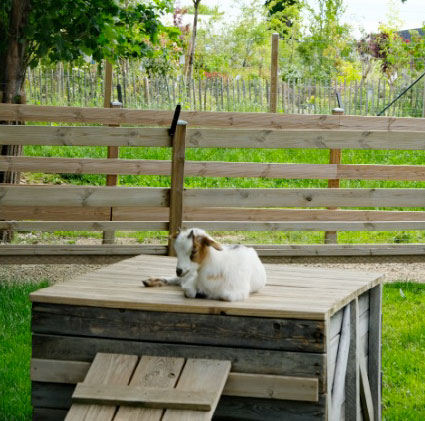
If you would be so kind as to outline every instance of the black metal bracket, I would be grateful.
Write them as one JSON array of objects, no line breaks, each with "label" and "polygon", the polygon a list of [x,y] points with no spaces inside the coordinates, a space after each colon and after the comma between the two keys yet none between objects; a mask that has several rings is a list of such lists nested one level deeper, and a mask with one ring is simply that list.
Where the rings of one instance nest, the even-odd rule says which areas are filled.
[{"label": "black metal bracket", "polygon": [[338,91],[334,92],[336,93],[336,95],[338,106],[339,108],[343,108],[342,105],[341,96],[339,92]]},{"label": "black metal bracket", "polygon": [[121,85],[119,83],[117,86],[117,95],[118,101],[122,104],[123,104],[122,91]]},{"label": "black metal bracket", "polygon": [[181,106],[182,105],[178,104],[175,109],[175,110],[171,126],[168,130],[169,136],[173,137],[175,133],[181,110]]}]

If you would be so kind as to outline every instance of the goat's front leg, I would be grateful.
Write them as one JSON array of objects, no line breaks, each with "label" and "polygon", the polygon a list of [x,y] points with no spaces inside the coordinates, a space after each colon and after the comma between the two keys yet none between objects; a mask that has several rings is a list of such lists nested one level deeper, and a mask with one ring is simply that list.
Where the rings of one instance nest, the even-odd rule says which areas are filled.
[{"label": "goat's front leg", "polygon": [[145,287],[159,287],[169,285],[180,285],[181,283],[182,278],[176,277],[166,277],[162,278],[151,278],[142,281]]},{"label": "goat's front leg", "polygon": [[197,272],[192,272],[194,273],[189,273],[189,274],[182,278],[181,284],[180,284],[183,290],[186,297],[189,298],[195,298],[197,294],[196,284],[197,276]]}]

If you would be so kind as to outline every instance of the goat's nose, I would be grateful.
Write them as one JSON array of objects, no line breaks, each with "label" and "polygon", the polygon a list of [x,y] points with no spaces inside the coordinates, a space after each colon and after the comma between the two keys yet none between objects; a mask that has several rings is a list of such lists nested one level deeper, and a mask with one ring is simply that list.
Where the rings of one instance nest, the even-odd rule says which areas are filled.
[{"label": "goat's nose", "polygon": [[184,271],[180,268],[176,268],[176,272],[177,276],[181,276],[183,272]]}]

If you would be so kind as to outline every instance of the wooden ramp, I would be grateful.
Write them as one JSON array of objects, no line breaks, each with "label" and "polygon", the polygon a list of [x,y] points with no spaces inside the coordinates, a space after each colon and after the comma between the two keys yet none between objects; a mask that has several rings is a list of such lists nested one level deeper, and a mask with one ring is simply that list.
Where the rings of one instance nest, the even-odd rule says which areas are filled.
[{"label": "wooden ramp", "polygon": [[105,421],[146,420],[150,421],[161,420],[167,421],[188,420],[210,420],[214,412],[224,387],[231,368],[231,361],[226,361],[145,356],[139,357],[132,355],[97,353],[83,383],[78,383],[72,398],[73,404],[65,419],[69,421]]}]

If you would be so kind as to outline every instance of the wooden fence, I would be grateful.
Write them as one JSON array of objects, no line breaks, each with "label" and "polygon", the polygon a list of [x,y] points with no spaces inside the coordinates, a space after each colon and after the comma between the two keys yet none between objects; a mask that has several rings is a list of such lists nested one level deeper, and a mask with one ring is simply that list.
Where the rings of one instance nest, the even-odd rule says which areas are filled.
[{"label": "wooden fence", "polygon": [[[425,208],[425,188],[398,189],[308,188],[256,189],[235,188],[225,189],[183,189],[182,172],[185,176],[248,177],[307,179],[407,180],[425,181],[425,166],[397,165],[289,164],[230,162],[201,162],[184,160],[184,148],[279,148],[425,150],[425,119],[344,116],[340,115],[295,115],[260,113],[225,113],[183,112],[181,116],[188,122],[187,129],[178,131],[180,149],[173,154],[175,161],[26,157],[4,156],[0,158],[0,171],[63,173],[170,175],[177,181],[170,188],[52,185],[0,185],[0,229],[23,231],[89,230],[94,231],[166,231],[172,226],[198,227],[216,231],[370,231],[425,230],[425,211],[391,210],[391,208]],[[30,126],[0,125],[0,144],[31,145],[146,147],[172,147],[175,138],[170,140],[167,129],[172,119],[172,112],[123,109],[104,109],[0,104],[0,121],[30,121],[93,124],[121,124],[133,127],[89,126]],[[424,254],[425,244],[317,244],[313,245],[270,245],[256,246],[260,255],[281,256]],[[0,256],[41,255],[129,255],[142,253],[167,254],[167,247],[146,245],[134,246],[107,245],[86,246],[1,245]],[[360,207],[389,208],[377,210],[356,210]],[[319,209],[323,207],[336,207],[344,209]]]},{"label": "wooden fence", "polygon": [[[270,96],[270,82],[265,79],[247,79],[216,77],[193,79],[187,84],[182,78],[165,77],[148,79],[139,71],[130,67],[130,71],[124,73],[114,72],[114,86],[121,84],[123,93],[123,103],[125,108],[151,109],[173,109],[177,103],[182,103],[186,109],[204,111],[267,112]],[[364,83],[357,81],[329,81],[292,79],[287,81],[279,81],[277,85],[277,111],[294,114],[330,114],[332,109],[337,106],[335,92],[341,93],[342,105],[348,115],[376,115],[400,93],[412,81],[402,80],[392,86],[385,80],[369,80]],[[69,68],[56,70],[43,70],[39,69],[29,70],[26,85],[27,101],[32,104],[47,105],[88,106],[103,106],[103,74],[95,70],[86,70]],[[388,110],[384,115],[391,116],[424,117],[424,84],[422,80]]]}]

